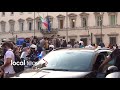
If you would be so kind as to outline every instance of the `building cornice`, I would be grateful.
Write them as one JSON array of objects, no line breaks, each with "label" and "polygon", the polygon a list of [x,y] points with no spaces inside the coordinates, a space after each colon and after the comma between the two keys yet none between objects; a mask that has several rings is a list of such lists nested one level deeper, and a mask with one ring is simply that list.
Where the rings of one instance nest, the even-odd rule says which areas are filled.
[{"label": "building cornice", "polygon": [[81,37],[89,37],[91,35],[78,35]]},{"label": "building cornice", "polygon": [[29,17],[25,20],[29,21],[33,21],[34,20],[30,17]]},{"label": "building cornice", "polygon": [[111,36],[118,36],[119,34],[120,33],[113,32],[106,35]]},{"label": "building cornice", "polygon": [[3,24],[7,23],[6,22],[2,20],[0,23]]},{"label": "building cornice", "polygon": [[60,14],[56,17],[59,18],[65,18],[65,16],[61,14]]},{"label": "building cornice", "polygon": [[110,15],[117,15],[119,13],[117,12],[107,12],[109,16]]},{"label": "building cornice", "polygon": [[53,16],[47,15],[45,18],[49,17],[47,18],[52,19],[53,19]]},{"label": "building cornice", "polygon": [[11,19],[10,18],[9,23],[15,23],[15,20]]},{"label": "building cornice", "polygon": [[84,16],[88,17],[90,15],[88,13],[84,12],[83,12],[79,14],[81,17],[85,17]]},{"label": "building cornice", "polygon": [[[94,36],[101,36],[101,34],[94,34]],[[103,37],[105,34],[102,34]]]},{"label": "building cornice", "polygon": [[69,17],[77,17],[77,14],[73,13],[68,14]]},{"label": "building cornice", "polygon": [[19,20],[18,18],[18,22],[24,22],[25,20],[20,18]]}]

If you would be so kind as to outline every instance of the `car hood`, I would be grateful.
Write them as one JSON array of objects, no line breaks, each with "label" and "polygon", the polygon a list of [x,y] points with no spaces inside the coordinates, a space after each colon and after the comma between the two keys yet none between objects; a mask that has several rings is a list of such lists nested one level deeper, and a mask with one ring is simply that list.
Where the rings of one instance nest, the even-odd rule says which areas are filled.
[{"label": "car hood", "polygon": [[38,70],[30,69],[26,69],[26,70],[18,74],[17,74],[13,77],[11,78],[81,78],[90,73],[91,72],[80,72],[66,71],[59,71],[45,70]]}]

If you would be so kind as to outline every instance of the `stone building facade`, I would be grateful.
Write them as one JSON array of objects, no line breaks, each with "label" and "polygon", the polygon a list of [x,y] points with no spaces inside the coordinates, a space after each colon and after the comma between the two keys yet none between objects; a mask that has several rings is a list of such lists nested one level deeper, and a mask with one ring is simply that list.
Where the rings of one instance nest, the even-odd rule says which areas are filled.
[{"label": "stone building facade", "polygon": [[[94,43],[98,43],[102,40],[107,46],[109,43],[114,44],[120,44],[120,12],[0,12],[0,41],[2,41],[4,39],[12,39],[17,37],[18,38],[25,38],[30,37],[36,35],[34,36],[40,37],[45,36],[50,37],[53,35],[57,36],[58,34],[60,38],[64,37],[68,40],[66,41],[71,41],[73,42],[78,41],[82,38],[86,45],[87,44]],[[45,29],[41,23],[40,16],[44,18],[49,17],[51,26],[51,32],[48,32],[46,28]]]}]

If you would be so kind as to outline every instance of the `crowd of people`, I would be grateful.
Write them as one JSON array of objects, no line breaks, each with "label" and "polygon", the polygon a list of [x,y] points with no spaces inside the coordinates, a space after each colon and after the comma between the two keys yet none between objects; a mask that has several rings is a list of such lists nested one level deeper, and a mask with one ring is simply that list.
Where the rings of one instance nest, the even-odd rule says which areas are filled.
[{"label": "crowd of people", "polygon": [[[51,37],[53,38],[42,37],[39,41],[37,37],[33,37],[30,42],[30,46],[27,46],[25,41],[22,46],[18,46],[13,42],[4,42],[2,45],[3,54],[2,52],[3,57],[0,59],[3,59],[4,63],[1,67],[0,65],[0,77],[3,73],[4,77],[5,78],[9,78],[7,77],[15,76],[13,75],[17,72],[14,71],[14,67],[10,64],[12,59],[13,63],[14,62],[16,58],[20,61],[21,60],[36,62],[41,58],[47,54],[49,52],[56,48],[64,47],[69,48],[92,48],[105,47],[104,43],[100,43],[99,45],[93,44],[92,44],[85,46],[83,41],[80,38],[80,41],[78,41],[73,44],[71,44],[70,40],[68,43],[65,38],[64,36],[62,39],[57,38],[59,37]],[[113,50],[117,48],[119,47],[116,45],[110,45],[106,48],[111,48],[109,49]],[[24,67],[32,67],[32,65],[27,65]]]}]

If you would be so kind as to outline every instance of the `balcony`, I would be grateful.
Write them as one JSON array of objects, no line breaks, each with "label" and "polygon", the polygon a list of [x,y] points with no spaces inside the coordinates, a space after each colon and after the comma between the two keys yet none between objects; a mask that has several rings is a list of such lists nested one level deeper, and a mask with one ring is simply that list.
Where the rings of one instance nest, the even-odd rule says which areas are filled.
[{"label": "balcony", "polygon": [[56,28],[51,28],[51,29],[50,33],[47,29],[42,29],[41,32],[43,34],[57,34],[58,33],[58,29]]}]

